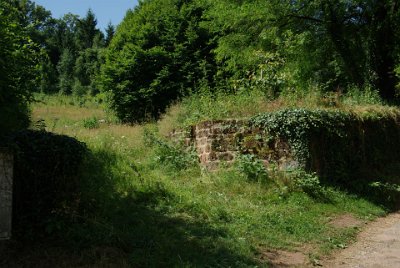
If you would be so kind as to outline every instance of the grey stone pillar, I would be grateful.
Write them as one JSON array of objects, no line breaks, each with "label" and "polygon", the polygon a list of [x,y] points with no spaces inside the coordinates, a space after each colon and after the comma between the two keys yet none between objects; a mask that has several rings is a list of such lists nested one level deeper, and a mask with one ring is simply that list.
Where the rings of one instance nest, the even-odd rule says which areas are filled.
[{"label": "grey stone pillar", "polygon": [[12,210],[12,200],[13,178],[13,158],[12,154],[0,149],[0,240],[10,239],[11,237]]}]

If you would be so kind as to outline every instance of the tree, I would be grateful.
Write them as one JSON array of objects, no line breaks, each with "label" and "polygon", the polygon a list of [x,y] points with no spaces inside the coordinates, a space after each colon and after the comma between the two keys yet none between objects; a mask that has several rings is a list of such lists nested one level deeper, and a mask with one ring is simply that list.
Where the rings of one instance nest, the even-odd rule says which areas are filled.
[{"label": "tree", "polygon": [[93,13],[91,9],[89,9],[87,13],[85,18],[77,20],[76,37],[76,42],[78,50],[82,50],[93,47],[93,42],[96,36],[97,35],[101,35],[100,30],[96,29],[97,24],[97,20],[94,13]]},{"label": "tree", "polygon": [[75,58],[73,54],[70,49],[66,48],[63,52],[61,56],[60,60],[57,66],[57,68],[59,75],[59,85],[58,85],[60,92],[64,93],[65,94],[69,94],[72,92],[72,88],[74,83],[74,72]]},{"label": "tree", "polygon": [[31,90],[39,90],[43,92],[50,92],[56,89],[57,78],[55,64],[50,57],[55,49],[49,41],[54,34],[54,30],[57,21],[51,16],[51,12],[29,0],[12,0],[14,1],[9,1],[19,12],[18,20],[20,25],[24,29],[31,40],[37,45],[35,48],[37,54],[40,55],[40,59],[38,68],[40,79],[39,87]]},{"label": "tree", "polygon": [[12,1],[5,0],[0,2],[0,136],[4,136],[11,131],[26,127],[29,125],[29,114],[28,103],[31,99],[31,94],[32,90],[36,85],[37,72],[36,67],[38,61],[34,54],[36,47],[30,40],[27,33],[18,21],[23,14],[15,8]]},{"label": "tree", "polygon": [[277,0],[265,1],[246,1],[222,0],[213,2],[213,6],[208,13],[210,28],[219,34],[218,47],[215,51],[217,59],[223,67],[223,72],[234,79],[259,77],[268,72],[285,79],[283,87],[306,88],[311,84],[317,84],[329,90],[340,88],[345,89],[350,85],[356,85],[360,88],[372,86],[378,89],[382,97],[390,101],[395,97],[395,86],[398,82],[394,72],[399,53],[398,51],[400,18],[398,1],[390,0],[381,1],[373,0],[344,0],[282,1]]},{"label": "tree", "polygon": [[196,1],[168,0],[150,0],[140,2],[134,11],[128,12],[124,20],[119,26],[116,33],[107,50],[106,57],[106,62],[102,67],[102,73],[101,82],[103,90],[112,92],[112,106],[121,120],[125,122],[138,122],[157,117],[163,112],[167,106],[180,97],[196,90],[201,86],[212,85],[215,63],[211,52],[215,45],[207,29],[202,26],[203,15],[207,7]]},{"label": "tree", "polygon": [[96,80],[100,72],[100,68],[102,48],[92,47],[94,48],[89,48],[81,52],[76,60],[74,69],[75,85],[76,90],[72,91],[78,95],[82,95],[89,92],[93,96],[99,92]]},{"label": "tree", "polygon": [[110,44],[113,37],[114,37],[115,31],[115,26],[110,23],[112,22],[109,22],[105,30],[106,31],[105,46],[109,46],[109,44]]}]

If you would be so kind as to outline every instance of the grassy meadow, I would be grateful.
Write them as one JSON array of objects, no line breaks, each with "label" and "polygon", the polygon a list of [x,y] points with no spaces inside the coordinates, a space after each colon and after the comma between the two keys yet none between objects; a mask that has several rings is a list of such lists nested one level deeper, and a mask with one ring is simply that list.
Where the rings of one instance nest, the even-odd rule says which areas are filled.
[{"label": "grassy meadow", "polygon": [[[90,151],[80,172],[81,193],[78,210],[69,211],[71,220],[67,222],[55,220],[49,223],[44,239],[27,239],[24,243],[13,242],[4,261],[10,267],[30,266],[56,267],[269,267],[268,253],[280,250],[290,252],[303,252],[310,263],[316,263],[333,250],[343,248],[352,241],[359,230],[359,226],[344,227],[331,224],[334,219],[349,215],[363,223],[385,214],[387,209],[362,198],[331,187],[320,186],[321,196],[313,196],[292,187],[291,182],[283,176],[270,175],[268,180],[253,180],[237,167],[227,167],[215,172],[210,172],[199,167],[190,152],[182,152],[167,143],[163,137],[172,127],[202,119],[203,115],[196,115],[195,103],[176,105],[158,122],[134,126],[119,124],[113,116],[105,112],[104,107],[92,101],[83,102],[70,97],[42,96],[32,107],[32,120],[34,127],[73,137],[86,143]],[[253,96],[253,102],[248,98],[230,99],[231,106],[223,104],[226,110],[232,107],[254,107],[254,101],[263,103],[254,112],[265,111],[280,105],[278,101],[267,105]],[[227,112],[220,117],[247,116],[253,112],[241,113],[238,108],[235,113]],[[186,115],[189,108],[193,111],[190,118]],[[209,105],[217,109],[222,105]]]}]

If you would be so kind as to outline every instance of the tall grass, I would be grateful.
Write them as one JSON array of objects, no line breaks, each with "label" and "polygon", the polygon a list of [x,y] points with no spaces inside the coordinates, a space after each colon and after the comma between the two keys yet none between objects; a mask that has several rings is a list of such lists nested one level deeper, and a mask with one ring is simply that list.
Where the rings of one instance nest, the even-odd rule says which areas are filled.
[{"label": "tall grass", "polygon": [[[66,103],[61,105],[55,96],[33,106],[33,120],[44,119],[48,130],[73,136],[86,143],[91,151],[84,163],[80,174],[81,188],[80,209],[73,222],[66,224],[53,221],[52,244],[47,241],[33,243],[22,252],[28,258],[20,259],[20,248],[9,249],[5,264],[17,266],[40,262],[43,251],[49,252],[43,265],[51,263],[61,266],[126,267],[266,267],[269,262],[262,257],[264,252],[275,249],[291,250],[307,249],[305,253],[315,258],[349,242],[358,230],[354,228],[337,228],[329,224],[333,217],[348,213],[363,221],[367,221],[385,213],[383,208],[364,199],[333,188],[323,188],[329,198],[318,198],[295,186],[290,178],[260,171],[260,166],[253,166],[251,161],[243,162],[236,167],[224,168],[216,172],[209,172],[200,168],[196,162],[191,161],[191,154],[171,144],[161,138],[169,128],[210,118],[245,117],[258,112],[281,108],[285,100],[268,100],[260,91],[240,92],[236,95],[204,93],[187,99],[171,108],[161,122],[139,126],[120,125],[111,120],[100,124],[98,128],[84,128],[82,121],[89,117],[106,118],[100,107],[83,107],[68,102],[68,98],[63,97]],[[265,179],[252,179],[251,170],[263,175]],[[37,246],[43,250],[39,252],[33,249]],[[270,183],[272,178],[276,178],[276,183]],[[149,134],[154,141],[149,142]]]},{"label": "tall grass", "polygon": [[344,92],[340,90],[336,92],[324,92],[321,88],[313,86],[306,90],[286,89],[277,97],[272,97],[264,91],[257,88],[250,90],[240,90],[235,93],[218,91],[214,92],[207,90],[201,91],[190,96],[170,107],[165,115],[159,121],[160,132],[165,135],[175,128],[187,126],[195,124],[201,121],[215,119],[240,118],[250,117],[260,113],[268,112],[290,107],[295,108],[303,108],[338,109],[355,112],[375,111],[386,112],[390,112],[397,109],[384,104],[377,92],[368,87],[363,89],[355,87],[351,87]]}]

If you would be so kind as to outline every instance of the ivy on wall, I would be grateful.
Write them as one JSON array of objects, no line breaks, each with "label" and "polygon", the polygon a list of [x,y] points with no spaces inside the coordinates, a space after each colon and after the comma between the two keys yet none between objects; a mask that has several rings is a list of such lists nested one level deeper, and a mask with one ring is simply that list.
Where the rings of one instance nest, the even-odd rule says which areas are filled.
[{"label": "ivy on wall", "polygon": [[399,122],[400,115],[396,114],[371,113],[359,114],[343,111],[331,110],[285,109],[276,112],[261,114],[250,119],[250,126],[260,128],[266,137],[283,139],[288,142],[294,155],[305,170],[310,171],[315,171],[321,176],[333,181],[345,183],[349,180],[379,176],[386,173],[389,166],[396,166],[400,155],[400,126]]}]

